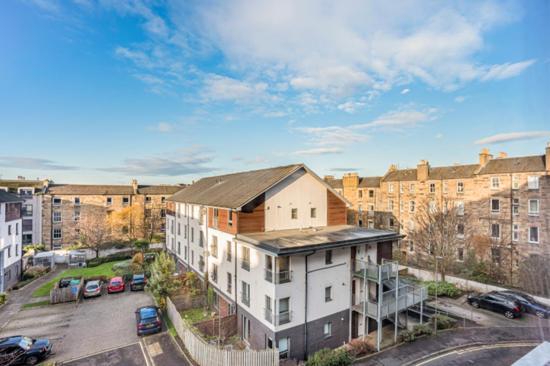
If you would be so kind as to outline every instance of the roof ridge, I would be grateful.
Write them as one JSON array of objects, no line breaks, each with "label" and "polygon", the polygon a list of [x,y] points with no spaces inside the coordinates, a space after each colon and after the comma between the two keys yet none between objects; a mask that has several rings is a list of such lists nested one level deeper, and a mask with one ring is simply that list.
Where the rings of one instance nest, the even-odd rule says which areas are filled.
[{"label": "roof ridge", "polygon": [[297,163],[295,164],[291,164],[273,167],[267,168],[257,169],[242,171],[231,173],[212,176],[204,177],[199,180],[231,176],[242,174],[257,172],[263,171],[280,169],[293,167],[297,167],[304,166],[304,164],[302,163]]}]

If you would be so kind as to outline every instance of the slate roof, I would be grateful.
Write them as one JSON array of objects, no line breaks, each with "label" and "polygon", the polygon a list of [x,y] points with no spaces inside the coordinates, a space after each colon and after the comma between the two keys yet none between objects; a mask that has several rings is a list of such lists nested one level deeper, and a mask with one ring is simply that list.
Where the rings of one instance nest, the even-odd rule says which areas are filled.
[{"label": "slate roof", "polygon": [[20,202],[24,202],[24,200],[18,197],[18,196],[11,193],[6,192],[2,190],[0,190],[0,203],[9,203]]},{"label": "slate roof", "polygon": [[337,189],[341,189],[343,188],[343,184],[342,179],[329,179],[325,181],[333,188]]},{"label": "slate roof", "polygon": [[185,185],[139,185],[138,188],[138,193],[148,195],[161,195],[163,194],[168,195],[172,195],[178,192],[186,187]]},{"label": "slate roof", "polygon": [[534,156],[519,157],[505,158],[499,158],[490,160],[479,172],[479,174],[493,174],[508,173],[531,172],[544,172],[546,168],[545,165],[545,155],[538,155]]},{"label": "slate roof", "polygon": [[301,169],[306,169],[303,164],[295,164],[290,165],[258,170],[235,173],[224,175],[203,178],[193,184],[173,195],[169,200],[180,202],[210,206],[236,209],[241,207],[260,195],[279,182],[293,173]]},{"label": "slate roof", "polygon": [[[473,178],[479,168],[479,164],[469,164],[467,165],[458,165],[439,167],[429,167],[429,173],[428,180],[454,179],[467,178]],[[417,169],[400,169],[388,173],[381,179],[386,182],[391,181],[417,181]]]},{"label": "slate roof", "polygon": [[[135,194],[132,185],[98,185],[64,184],[54,184],[49,186],[47,192],[54,195],[130,195]],[[140,185],[138,188],[138,194],[146,194],[151,195],[156,194],[161,195],[163,194],[168,196],[177,192],[183,188],[182,186],[172,185]]]},{"label": "slate roof", "polygon": [[416,181],[417,179],[417,174],[416,169],[401,169],[399,170],[395,170],[387,173],[382,179],[382,181],[386,182],[387,181]]},{"label": "slate roof", "polygon": [[380,241],[392,241],[404,237],[394,231],[386,230],[370,229],[349,225],[339,225],[302,229],[293,229],[262,232],[241,234],[237,234],[237,238],[246,242],[252,244],[276,254],[280,255],[301,253],[313,250],[328,249]]},{"label": "slate roof", "polygon": [[377,188],[380,187],[380,182],[382,177],[361,177],[359,183],[359,187]]}]

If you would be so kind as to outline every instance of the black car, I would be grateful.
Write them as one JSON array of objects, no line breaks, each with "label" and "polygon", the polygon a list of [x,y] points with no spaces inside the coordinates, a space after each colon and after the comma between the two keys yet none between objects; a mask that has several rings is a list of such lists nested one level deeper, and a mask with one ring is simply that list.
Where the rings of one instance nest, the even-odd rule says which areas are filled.
[{"label": "black car", "polygon": [[162,330],[162,326],[159,309],[155,306],[145,306],[138,308],[135,312],[136,317],[137,335],[140,336],[146,334],[158,333]]},{"label": "black car", "polygon": [[482,308],[496,312],[501,313],[506,317],[510,319],[516,318],[521,316],[522,310],[521,306],[519,302],[514,300],[509,297],[499,294],[496,292],[490,292],[485,294],[471,295],[468,296],[467,300],[469,304],[476,308]]},{"label": "black car", "polygon": [[498,291],[497,293],[507,297],[511,298],[520,303],[525,312],[535,315],[540,318],[546,318],[550,316],[550,307],[541,303],[537,302],[534,298],[529,295],[517,291],[507,290],[505,291]]},{"label": "black car", "polygon": [[13,337],[0,338],[0,365],[35,365],[42,361],[50,355],[52,350],[52,343],[47,339],[33,339],[29,337],[21,336],[11,336]]},{"label": "black car", "polygon": [[133,291],[144,290],[145,286],[147,282],[146,278],[144,274],[134,274],[131,281],[130,282],[130,290]]}]

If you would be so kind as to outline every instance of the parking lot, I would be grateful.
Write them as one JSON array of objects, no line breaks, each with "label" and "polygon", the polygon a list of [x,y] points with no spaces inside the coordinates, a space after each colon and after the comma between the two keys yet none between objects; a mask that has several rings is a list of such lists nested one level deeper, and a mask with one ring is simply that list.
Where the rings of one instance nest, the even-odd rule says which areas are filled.
[{"label": "parking lot", "polygon": [[49,360],[64,361],[88,355],[95,354],[104,350],[113,349],[138,343],[139,339],[136,333],[136,329],[134,312],[136,308],[154,303],[151,298],[146,292],[126,292],[112,295],[105,294],[97,298],[83,300],[78,304],[73,303],[56,305],[19,311],[5,327],[0,330],[0,337],[17,334],[30,336],[36,338],[41,337],[48,338],[52,341],[55,354]]}]

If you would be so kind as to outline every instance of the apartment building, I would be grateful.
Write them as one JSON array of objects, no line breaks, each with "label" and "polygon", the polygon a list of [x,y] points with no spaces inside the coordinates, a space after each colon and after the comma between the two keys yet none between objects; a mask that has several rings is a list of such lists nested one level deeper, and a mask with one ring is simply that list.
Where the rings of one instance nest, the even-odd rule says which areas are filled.
[{"label": "apartment building", "polygon": [[[384,176],[371,178],[359,176],[355,173],[345,173],[341,180],[328,175],[325,180],[353,204],[348,222],[356,225],[395,230],[410,237],[402,242],[403,255],[415,256],[420,254],[409,234],[419,229],[416,218],[420,205],[452,202],[460,208],[459,212],[469,219],[460,227],[458,235],[470,232],[470,237],[486,238],[490,244],[483,256],[498,262],[503,254],[511,248],[516,255],[512,265],[517,266],[521,258],[531,255],[550,255],[550,226],[550,143],[542,156],[508,157],[504,152],[495,157],[486,148],[481,151],[478,162],[473,164],[433,167],[423,159],[414,169],[399,169],[392,164]],[[463,248],[457,248],[457,260],[462,260],[464,255]]]},{"label": "apartment building", "polygon": [[146,236],[147,232],[164,233],[165,227],[166,198],[181,190],[185,186],[175,185],[139,185],[137,180],[132,180],[130,185],[92,185],[70,184],[55,184],[45,181],[42,196],[42,243],[51,249],[61,249],[74,243],[79,237],[81,223],[85,221],[87,215],[96,215],[100,217],[115,218],[117,213],[125,212],[116,223],[111,224],[113,240],[127,240],[132,236],[139,238]]},{"label": "apartment building", "polygon": [[22,251],[22,205],[24,200],[15,195],[2,190],[0,193],[0,292],[6,291],[19,281],[22,269],[21,265]]},{"label": "apartment building", "polygon": [[24,201],[22,205],[22,242],[23,246],[30,244],[40,243],[42,238],[41,233],[42,216],[41,212],[42,206],[41,204],[42,200],[41,195],[44,185],[44,181],[40,180],[28,180],[21,177],[20,179],[10,180],[0,180],[0,190],[2,190],[16,195]]},{"label": "apartment building", "polygon": [[320,349],[337,347],[369,330],[381,333],[379,327],[388,319],[378,318],[377,324],[368,321],[367,305],[376,306],[377,300],[383,299],[382,289],[388,290],[380,282],[367,285],[360,268],[373,267],[391,259],[392,247],[401,237],[393,231],[370,229],[346,225],[348,202],[329,185],[302,164],[287,166],[204,178],[168,199],[166,244],[168,251],[173,254],[181,270],[194,271],[215,290],[220,315],[237,314],[240,336],[254,349],[277,347],[282,358],[302,359]]}]

